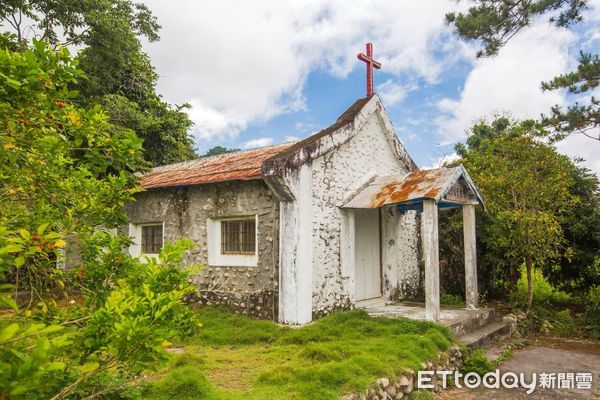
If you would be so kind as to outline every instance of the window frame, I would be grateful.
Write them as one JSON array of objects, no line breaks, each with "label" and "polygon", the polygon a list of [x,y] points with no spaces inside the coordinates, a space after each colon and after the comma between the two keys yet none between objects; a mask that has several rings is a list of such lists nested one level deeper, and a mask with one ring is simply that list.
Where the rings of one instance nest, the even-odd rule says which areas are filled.
[{"label": "window frame", "polygon": [[[148,223],[140,224],[139,227],[140,255],[158,255],[164,246],[164,222],[159,222],[157,223]],[[144,239],[145,237],[144,232],[144,228],[148,228],[151,227],[160,227],[160,238],[161,240],[160,247],[157,252],[144,252]],[[155,246],[153,242],[152,247]],[[154,232],[153,234],[153,240],[154,238]]]},{"label": "window frame", "polygon": [[[258,267],[258,261],[259,237],[258,232],[260,227],[258,215],[254,214],[223,216],[208,217],[206,221],[207,237],[207,261],[209,266],[220,267]],[[230,254],[222,254],[221,248],[222,234],[221,230],[223,221],[240,221],[243,220],[255,220],[254,230],[255,240],[254,252]]]},{"label": "window frame", "polygon": [[[239,219],[224,219],[219,221],[221,234],[220,243],[220,250],[222,255],[254,255],[256,252],[256,243],[257,239],[256,230],[256,218],[241,218]],[[239,224],[237,232],[227,232],[226,226],[235,223]],[[227,243],[228,233],[233,236],[238,235],[238,240],[231,243]],[[236,246],[240,248],[237,250],[227,250],[227,246]],[[245,241],[244,235],[253,236],[252,241]],[[244,250],[245,245],[251,246],[253,250]],[[245,224],[251,224],[251,228],[246,231]]]}]

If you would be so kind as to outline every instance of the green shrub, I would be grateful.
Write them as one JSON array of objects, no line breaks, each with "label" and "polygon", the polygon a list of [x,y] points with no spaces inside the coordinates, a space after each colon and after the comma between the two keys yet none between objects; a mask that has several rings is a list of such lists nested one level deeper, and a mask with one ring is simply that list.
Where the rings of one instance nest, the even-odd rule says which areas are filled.
[{"label": "green shrub", "polygon": [[589,336],[595,339],[600,339],[600,286],[595,286],[590,289],[586,299],[585,318],[585,329]]},{"label": "green shrub", "polygon": [[45,306],[31,317],[24,313],[11,321],[0,321],[0,393],[9,395],[11,399],[46,399],[60,393],[60,397],[83,398],[100,390],[109,398],[127,398],[135,395],[135,390],[126,384],[142,371],[158,369],[168,358],[166,350],[172,340],[181,339],[198,330],[200,325],[198,317],[184,302],[184,297],[195,289],[187,280],[191,271],[180,267],[181,256],[192,244],[184,240],[173,244],[166,244],[160,255],[161,263],[154,260],[142,261],[125,254],[121,248],[108,246],[97,250],[102,259],[108,251],[118,251],[118,257],[125,258],[130,266],[129,273],[116,277],[107,276],[105,284],[110,288],[104,297],[89,293],[76,318],[60,321],[61,317],[69,318],[61,312],[48,312]]},{"label": "green shrub", "polygon": [[[532,274],[533,284],[533,302],[538,305],[549,306],[568,303],[572,301],[572,297],[563,291],[556,289],[547,281],[540,270],[535,269]],[[511,301],[514,308],[523,309],[527,303],[527,281],[524,269],[517,283],[517,291],[513,295]]]},{"label": "green shrub", "polygon": [[463,361],[461,368],[461,372],[465,374],[470,372],[474,372],[482,376],[487,373],[491,371],[495,370],[496,366],[487,358],[483,349],[477,349],[467,354]]},{"label": "green shrub", "polygon": [[465,302],[460,296],[446,293],[442,293],[441,295],[440,293],[440,303],[446,305],[463,305],[466,303]]},{"label": "green shrub", "polygon": [[182,400],[193,400],[206,398],[213,394],[214,390],[206,378],[198,369],[191,366],[184,366],[173,370],[161,380],[145,385],[143,392],[144,398],[150,397],[156,400],[171,400],[175,399]]}]

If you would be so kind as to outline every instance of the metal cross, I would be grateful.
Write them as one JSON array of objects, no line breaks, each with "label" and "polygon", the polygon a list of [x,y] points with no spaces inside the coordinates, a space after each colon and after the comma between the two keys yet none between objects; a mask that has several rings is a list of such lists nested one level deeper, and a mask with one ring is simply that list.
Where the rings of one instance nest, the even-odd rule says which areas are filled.
[{"label": "metal cross", "polygon": [[366,63],[367,75],[367,87],[366,85],[367,93],[367,97],[372,95],[374,93],[373,86],[373,68],[379,69],[381,68],[381,64],[373,59],[373,47],[372,43],[366,43],[366,55],[362,53],[357,54],[358,59]]}]

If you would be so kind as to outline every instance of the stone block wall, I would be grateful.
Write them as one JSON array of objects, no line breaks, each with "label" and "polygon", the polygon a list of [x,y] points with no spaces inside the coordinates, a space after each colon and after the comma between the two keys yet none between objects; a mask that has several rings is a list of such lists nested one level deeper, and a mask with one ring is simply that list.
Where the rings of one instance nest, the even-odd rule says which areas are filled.
[{"label": "stone block wall", "polygon": [[[130,224],[139,224],[159,222],[164,223],[164,241],[168,242],[187,237],[197,244],[186,258],[186,264],[203,264],[203,269],[192,279],[200,291],[199,302],[214,304],[224,304],[236,310],[252,316],[277,320],[279,217],[279,201],[262,180],[253,180],[199,185],[181,188],[171,188],[145,191],[136,195],[136,201],[125,206]],[[207,220],[212,219],[249,216],[257,215],[257,266],[208,266],[208,251]]]}]

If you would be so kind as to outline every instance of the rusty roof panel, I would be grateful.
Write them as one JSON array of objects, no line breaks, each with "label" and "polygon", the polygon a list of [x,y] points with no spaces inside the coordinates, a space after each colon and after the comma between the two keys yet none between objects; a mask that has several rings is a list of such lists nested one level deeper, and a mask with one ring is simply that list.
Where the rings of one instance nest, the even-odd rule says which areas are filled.
[{"label": "rusty roof panel", "polygon": [[261,165],[267,159],[285,150],[295,143],[284,144],[249,150],[230,153],[187,161],[154,168],[141,177],[141,187],[148,189],[155,188],[183,186],[239,180],[261,179],[262,175]]},{"label": "rusty roof panel", "polygon": [[462,166],[451,168],[440,168],[416,171],[405,175],[399,175],[380,177],[377,178],[344,206],[346,208],[376,208],[391,204],[406,203],[417,200],[428,199],[433,199],[439,202],[449,189],[461,176],[464,177],[468,184],[475,194],[479,201],[481,201],[480,196],[472,183],[465,170]]}]

